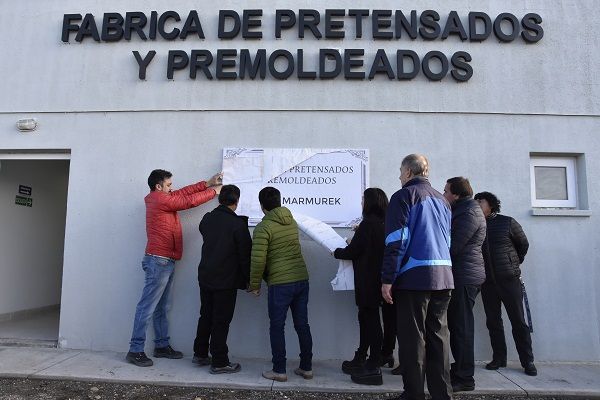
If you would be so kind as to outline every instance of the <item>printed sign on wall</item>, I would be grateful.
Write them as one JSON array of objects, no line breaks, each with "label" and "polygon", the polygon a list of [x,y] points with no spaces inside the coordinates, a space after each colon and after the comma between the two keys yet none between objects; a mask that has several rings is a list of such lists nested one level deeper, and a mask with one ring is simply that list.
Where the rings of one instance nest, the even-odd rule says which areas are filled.
[{"label": "printed sign on wall", "polygon": [[32,187],[24,185],[19,185],[18,190],[19,195],[16,195],[15,200],[15,204],[18,205],[23,206],[32,207],[32,198],[30,197],[32,193]]},{"label": "printed sign on wall", "polygon": [[15,204],[18,205],[30,207],[32,207],[32,198],[28,197],[21,196],[17,195],[15,198]]},{"label": "printed sign on wall", "polygon": [[224,148],[223,155],[224,184],[235,184],[241,189],[241,198],[236,213],[249,216],[250,225],[255,225],[264,217],[258,199],[258,193],[264,186],[273,186],[281,191],[282,205],[295,212],[315,218],[335,227],[349,227],[357,223],[361,217],[361,200],[363,191],[368,187],[369,165],[369,153],[367,149],[314,149],[256,148],[252,149],[240,148]]},{"label": "printed sign on wall", "polygon": [[18,191],[20,195],[31,196],[32,192],[32,188],[28,186],[23,185],[19,185],[19,187]]}]

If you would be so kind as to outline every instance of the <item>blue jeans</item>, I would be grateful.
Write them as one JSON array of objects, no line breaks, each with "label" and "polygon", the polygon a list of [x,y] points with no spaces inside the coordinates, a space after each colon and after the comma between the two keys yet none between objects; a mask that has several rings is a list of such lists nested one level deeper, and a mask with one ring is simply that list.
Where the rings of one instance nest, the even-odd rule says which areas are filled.
[{"label": "blue jeans", "polygon": [[142,267],[145,273],[145,284],[141,298],[137,305],[129,351],[132,352],[144,352],[146,335],[146,330],[149,319],[153,316],[153,321],[155,336],[155,348],[161,348],[169,345],[167,313],[167,309],[170,299],[170,292],[172,286],[175,262],[168,259],[145,255],[142,261]]},{"label": "blue jeans", "polygon": [[294,325],[299,340],[300,354],[300,368],[306,371],[312,370],[312,338],[308,321],[308,312],[307,308],[309,293],[309,285],[308,281],[300,281],[298,282],[269,286],[268,291],[268,309],[270,321],[270,340],[272,352],[273,371],[277,373],[286,373],[286,358],[285,335],[284,330],[288,307],[291,309]]}]

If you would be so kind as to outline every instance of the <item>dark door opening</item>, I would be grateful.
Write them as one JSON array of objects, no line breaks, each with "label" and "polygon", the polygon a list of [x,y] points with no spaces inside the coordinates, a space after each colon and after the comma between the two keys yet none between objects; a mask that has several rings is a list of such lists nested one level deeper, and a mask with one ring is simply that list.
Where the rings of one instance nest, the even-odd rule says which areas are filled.
[{"label": "dark door opening", "polygon": [[39,154],[24,155],[22,160],[13,154],[5,155],[0,152],[0,255],[0,339],[0,345],[39,345],[56,346],[58,338],[63,266],[64,243],[70,161],[67,154],[55,155],[57,159],[41,159]]}]

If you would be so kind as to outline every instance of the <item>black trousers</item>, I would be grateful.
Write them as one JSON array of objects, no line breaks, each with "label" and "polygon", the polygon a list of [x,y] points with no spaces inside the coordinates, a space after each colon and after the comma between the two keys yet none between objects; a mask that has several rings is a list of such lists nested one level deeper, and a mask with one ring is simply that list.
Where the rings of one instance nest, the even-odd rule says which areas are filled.
[{"label": "black trousers", "polygon": [[[383,302],[381,306],[381,316],[383,323],[383,338],[381,350],[381,355],[384,356],[391,355],[394,351],[397,338],[396,310],[394,305]],[[368,352],[369,346],[367,339],[368,335],[367,330],[367,325],[364,324],[360,325],[360,318],[359,316],[360,338],[360,342],[358,352],[366,356]]]},{"label": "black trousers", "polygon": [[385,356],[391,355],[394,351],[397,338],[396,313],[395,305],[384,302],[381,307],[381,311],[383,323],[383,334],[382,355]]},{"label": "black trousers", "polygon": [[447,312],[451,294],[451,290],[433,291],[420,291],[396,290],[393,294],[397,312],[397,324],[400,365],[406,398],[412,400],[425,400],[424,387],[426,378],[428,390],[433,400],[451,400],[452,389],[450,385],[449,364],[449,334],[447,322]]},{"label": "black trousers", "polygon": [[217,367],[223,367],[229,364],[227,338],[231,321],[233,317],[237,295],[237,289],[217,290],[212,290],[200,287],[200,300],[201,302],[200,315],[198,322],[196,336],[194,343],[194,355],[202,357],[208,357],[209,347],[212,358],[212,366]]},{"label": "black trousers", "polygon": [[383,336],[378,305],[374,306],[358,306],[358,317],[360,333],[360,342],[358,352],[364,355],[368,352],[369,356],[367,363],[367,368],[378,368],[381,362],[382,346]]},{"label": "black trousers", "polygon": [[453,357],[455,361],[451,366],[450,373],[452,383],[458,383],[468,385],[474,385],[474,322],[473,309],[476,298],[480,291],[480,286],[476,285],[462,285],[455,288],[452,292],[452,297],[449,304],[448,311],[448,324],[450,335],[450,345]]},{"label": "black trousers", "polygon": [[486,282],[482,285],[482,297],[486,318],[486,324],[489,331],[491,344],[493,352],[493,359],[504,361],[507,359],[507,348],[504,333],[501,306],[503,303],[512,327],[512,333],[521,364],[524,366],[529,362],[533,362],[534,358],[532,350],[532,344],[530,331],[525,319],[523,303],[523,294],[520,280],[518,278],[507,280],[497,281],[496,283]]}]

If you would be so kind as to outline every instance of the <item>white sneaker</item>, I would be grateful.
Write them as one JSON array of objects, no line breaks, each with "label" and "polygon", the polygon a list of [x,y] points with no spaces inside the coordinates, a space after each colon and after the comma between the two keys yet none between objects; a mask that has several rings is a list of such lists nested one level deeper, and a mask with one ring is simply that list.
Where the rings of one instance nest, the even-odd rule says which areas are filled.
[{"label": "white sneaker", "polygon": [[287,375],[285,374],[277,373],[272,370],[268,371],[262,372],[262,376],[267,379],[276,381],[281,382],[286,382],[287,380]]},{"label": "white sneaker", "polygon": [[296,368],[294,371],[295,374],[300,376],[307,380],[313,378],[313,371],[311,370],[307,371],[300,368]]}]

